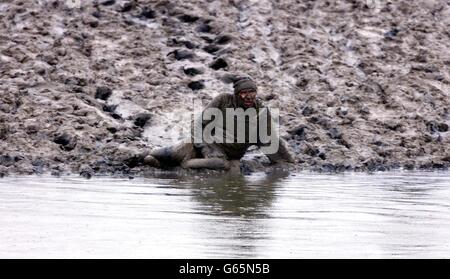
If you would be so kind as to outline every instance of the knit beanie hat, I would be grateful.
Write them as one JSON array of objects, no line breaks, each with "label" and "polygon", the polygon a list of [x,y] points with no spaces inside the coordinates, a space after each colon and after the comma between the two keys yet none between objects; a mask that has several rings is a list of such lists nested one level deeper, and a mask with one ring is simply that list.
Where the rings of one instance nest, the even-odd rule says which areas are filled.
[{"label": "knit beanie hat", "polygon": [[234,83],[234,94],[238,94],[240,91],[250,89],[257,91],[257,87],[255,82],[252,79],[248,78],[244,78],[239,80]]}]

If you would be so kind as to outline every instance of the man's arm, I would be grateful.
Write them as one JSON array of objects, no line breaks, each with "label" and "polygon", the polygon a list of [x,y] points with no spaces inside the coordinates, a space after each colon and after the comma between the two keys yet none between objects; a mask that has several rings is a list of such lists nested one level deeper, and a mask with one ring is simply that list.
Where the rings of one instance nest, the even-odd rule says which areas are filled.
[{"label": "man's arm", "polygon": [[196,126],[197,124],[197,128],[201,128],[203,133],[203,128],[210,122],[213,120],[207,120],[203,119],[203,115],[205,111],[211,108],[223,109],[222,108],[222,107],[226,99],[225,93],[220,95],[216,96],[203,110],[201,114],[198,118],[194,119],[192,119],[191,124],[191,139],[195,146],[199,147],[203,146],[204,143],[196,143],[194,139],[194,130]]},{"label": "man's arm", "polygon": [[[288,143],[279,136],[277,129],[272,129],[273,125],[273,121],[272,116],[269,109],[267,107],[267,132],[273,140],[274,137],[279,142],[278,146],[278,150],[274,153],[264,153],[269,159],[272,163],[281,163],[286,162],[291,163],[295,163],[294,158],[288,147]],[[270,146],[271,142],[267,143],[263,143],[260,141],[258,141],[258,147],[265,147]]]},{"label": "man's arm", "polygon": [[280,138],[279,139],[279,147],[277,152],[272,154],[266,154],[266,155],[272,163],[283,163],[281,162],[295,163],[295,161],[288,147],[288,145],[286,141]]}]

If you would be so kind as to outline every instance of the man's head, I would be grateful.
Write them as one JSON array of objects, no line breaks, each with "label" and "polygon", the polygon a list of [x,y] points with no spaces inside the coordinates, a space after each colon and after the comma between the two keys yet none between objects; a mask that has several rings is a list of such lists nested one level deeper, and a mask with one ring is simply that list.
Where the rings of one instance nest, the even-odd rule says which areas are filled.
[{"label": "man's head", "polygon": [[257,87],[254,81],[249,78],[245,78],[237,81],[234,85],[234,93],[238,98],[238,99],[242,105],[246,108],[253,107],[255,104],[257,91]]}]

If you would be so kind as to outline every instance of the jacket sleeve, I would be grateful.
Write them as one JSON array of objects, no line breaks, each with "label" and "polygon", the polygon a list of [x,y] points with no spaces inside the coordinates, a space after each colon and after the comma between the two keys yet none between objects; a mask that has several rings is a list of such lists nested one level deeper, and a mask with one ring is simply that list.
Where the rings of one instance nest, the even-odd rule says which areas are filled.
[{"label": "jacket sleeve", "polygon": [[272,163],[278,163],[282,162],[295,163],[295,161],[288,147],[288,145],[286,141],[280,138],[279,139],[279,147],[277,152],[273,154],[266,154],[266,155]]},{"label": "jacket sleeve", "polygon": [[[284,162],[295,163],[294,157],[289,149],[288,144],[285,140],[280,137],[277,129],[272,129],[274,120],[273,122],[272,116],[269,109],[267,107],[267,132],[272,138],[276,137],[279,142],[278,149],[275,153],[267,153],[265,154],[269,159],[272,163],[279,163]],[[258,139],[258,146],[261,147],[269,146],[271,142],[267,143],[263,143]]]},{"label": "jacket sleeve", "polygon": [[[225,105],[227,96],[225,94],[221,94],[221,95],[216,96],[205,108],[202,112],[202,115],[205,111],[206,110],[212,108],[216,108],[221,110],[222,111]],[[212,120],[202,120],[202,123],[203,127],[208,124]]]},{"label": "jacket sleeve", "polygon": [[206,143],[195,143],[194,138],[194,132],[195,124],[200,125],[201,125],[202,131],[205,126],[213,120],[204,120],[203,118],[203,114],[207,109],[212,108],[216,108],[222,110],[224,105],[225,105],[226,99],[225,93],[217,96],[203,109],[202,114],[195,119],[192,119],[191,124],[191,139],[194,144],[195,147],[200,149],[204,147]]}]

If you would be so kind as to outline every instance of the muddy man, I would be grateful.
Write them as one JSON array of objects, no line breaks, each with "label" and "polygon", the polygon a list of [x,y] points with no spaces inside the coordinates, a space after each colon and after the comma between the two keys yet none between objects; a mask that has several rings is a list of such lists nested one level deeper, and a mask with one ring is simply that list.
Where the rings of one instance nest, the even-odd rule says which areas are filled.
[{"label": "muddy man", "polygon": [[[267,141],[263,142],[258,135],[256,141],[251,141],[249,131],[260,124],[259,121],[264,121],[260,116],[259,112],[264,108],[259,99],[256,98],[257,92],[257,87],[254,81],[249,78],[242,78],[234,83],[234,94],[222,94],[214,98],[203,111],[203,115],[209,109],[214,108],[222,114],[225,120],[227,109],[235,109],[242,108],[244,112],[252,108],[258,113],[239,119],[234,119],[234,125],[228,124],[234,128],[232,132],[231,137],[235,139],[231,142],[227,141],[207,143],[203,142],[197,143],[193,140],[189,143],[183,143],[170,147],[161,148],[150,152],[144,159],[144,163],[156,167],[176,166],[180,164],[183,168],[198,169],[204,168],[211,169],[224,169],[239,168],[239,160],[243,157],[250,146],[255,145],[261,148],[268,145]],[[294,160],[285,141],[277,136],[278,144],[276,152],[265,153],[272,163],[294,163]],[[245,141],[238,141],[236,127],[243,123],[236,123],[236,121],[244,121],[245,132]],[[268,134],[274,135],[271,130],[272,124],[272,118],[268,109],[265,110],[269,114],[265,119],[267,124]],[[213,120],[204,120],[200,118],[202,130]],[[223,126],[219,128],[227,131],[227,121],[223,121]],[[226,136],[230,136],[229,132]]]}]

